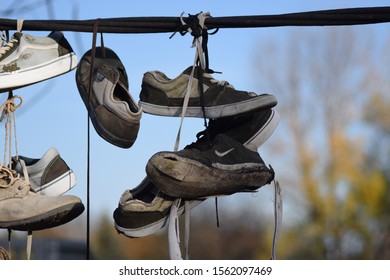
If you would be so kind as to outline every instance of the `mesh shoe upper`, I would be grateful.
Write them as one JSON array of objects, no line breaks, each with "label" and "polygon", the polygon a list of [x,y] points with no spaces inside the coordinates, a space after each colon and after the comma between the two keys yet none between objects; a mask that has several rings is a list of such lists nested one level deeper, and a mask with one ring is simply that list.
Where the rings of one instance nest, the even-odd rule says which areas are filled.
[{"label": "mesh shoe upper", "polygon": [[119,147],[126,148],[130,148],[134,143],[138,134],[142,112],[128,90],[128,78],[124,66],[117,55],[111,49],[99,47],[96,50],[92,81],[92,87],[90,97],[88,92],[91,66],[91,50],[87,51],[81,59],[76,72],[76,81],[80,95],[89,113],[93,125],[99,135],[108,142]]},{"label": "mesh shoe upper", "polygon": [[164,193],[173,197],[198,198],[232,194],[236,192],[243,192],[256,190],[262,186],[271,182],[274,176],[273,170],[267,167],[257,151],[253,151],[246,148],[241,144],[226,135],[221,134],[216,136],[210,144],[206,141],[198,141],[177,152],[159,152],[153,155],[149,160],[146,167],[146,172],[156,186]]},{"label": "mesh shoe upper", "polygon": [[[210,74],[204,73],[202,78],[203,90],[203,96],[200,95],[198,87],[199,85],[199,67],[196,67],[193,83],[186,113],[186,117],[203,117],[202,106],[202,102],[205,110],[206,118],[217,118],[235,115],[261,108],[265,109],[273,107],[277,104],[276,98],[274,96],[267,94],[258,95],[252,92],[237,90],[231,85],[225,81],[219,81],[213,78]],[[159,71],[151,71],[144,74],[140,96],[140,104],[144,112],[157,115],[168,116],[181,116],[184,98],[192,67],[188,67],[182,74],[173,79],[168,78],[165,74]]]}]

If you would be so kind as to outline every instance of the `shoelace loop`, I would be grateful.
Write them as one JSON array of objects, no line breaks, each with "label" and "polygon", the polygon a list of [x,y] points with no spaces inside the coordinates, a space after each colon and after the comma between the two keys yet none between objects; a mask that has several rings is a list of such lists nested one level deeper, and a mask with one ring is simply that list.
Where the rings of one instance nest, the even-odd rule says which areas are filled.
[{"label": "shoelace loop", "polygon": [[0,48],[0,58],[9,51],[13,48],[14,44],[17,44],[18,42],[18,41],[16,38],[12,38],[5,46],[1,47]]},{"label": "shoelace loop", "polygon": [[21,180],[24,182],[25,182],[25,184],[21,184],[18,189],[20,190],[21,189],[25,187],[28,183],[22,180],[17,172],[1,164],[0,165],[0,188],[7,188],[13,185],[16,181]]}]

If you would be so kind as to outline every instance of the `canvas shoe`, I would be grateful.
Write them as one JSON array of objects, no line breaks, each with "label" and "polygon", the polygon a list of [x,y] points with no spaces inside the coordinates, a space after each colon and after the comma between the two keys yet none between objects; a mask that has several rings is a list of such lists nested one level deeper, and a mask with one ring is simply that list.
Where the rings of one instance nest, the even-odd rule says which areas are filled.
[{"label": "canvas shoe", "polygon": [[1,165],[0,168],[0,228],[4,228],[23,231],[35,231],[58,226],[66,223],[78,217],[84,210],[84,206],[79,198],[71,195],[55,196],[48,196],[37,194],[31,191],[29,182],[22,179],[16,171]]},{"label": "canvas shoe", "polygon": [[3,92],[39,82],[55,77],[70,71],[77,66],[78,60],[69,43],[61,31],[51,32],[47,37],[35,37],[28,34],[17,32],[13,35],[10,41],[4,46],[0,48],[0,92]]},{"label": "canvas shoe", "polygon": [[87,51],[81,59],[76,71],[76,80],[78,89],[81,97],[89,113],[93,125],[97,133],[104,139],[112,144],[122,148],[130,148],[134,143],[138,134],[142,112],[128,90],[128,78],[124,66],[115,52],[108,48],[97,47],[94,63],[92,86],[90,97],[88,93],[91,67],[91,50]]},{"label": "canvas shoe", "polygon": [[15,171],[19,173],[22,179],[24,179],[24,166],[28,175],[31,187],[36,193],[47,195],[58,196],[68,191],[76,185],[76,177],[74,173],[62,158],[56,148],[52,147],[44,154],[42,158],[31,158],[23,156],[13,157],[12,160],[12,166]]},{"label": "canvas shoe", "polygon": [[[237,90],[226,81],[219,81],[215,79],[208,73],[204,73],[202,78],[203,88],[203,103],[198,88],[199,84],[198,75],[199,67],[196,67],[187,109],[185,116],[203,118],[202,102],[205,112],[205,118],[218,118],[235,115],[258,109],[265,109],[274,107],[277,103],[276,99],[273,95],[267,94],[262,94],[258,95],[252,92]],[[190,67],[174,79],[170,79],[163,73],[159,71],[150,71],[145,73],[143,77],[139,103],[144,112],[155,115],[180,117],[182,113],[184,99],[188,82],[190,78],[192,67]]]},{"label": "canvas shoe", "polygon": [[[113,214],[116,228],[118,232],[130,237],[142,237],[153,234],[163,229],[167,224],[171,207],[174,199],[160,192],[158,188],[154,185],[148,177],[145,177],[143,181],[134,189],[124,191],[120,198],[118,205]],[[201,203],[204,200],[190,200],[190,209]],[[184,211],[184,199],[179,207],[178,214],[181,215]]]},{"label": "canvas shoe", "polygon": [[231,138],[223,134],[219,134],[212,141],[210,146],[209,141],[198,141],[189,145],[182,150],[174,152],[159,152],[153,155],[149,160],[146,166],[146,172],[154,184],[164,193],[173,197],[179,197],[188,199],[212,197],[232,194],[238,192],[247,192],[254,191],[266,184],[272,182],[274,175],[273,170],[267,167],[257,151],[253,151]]}]

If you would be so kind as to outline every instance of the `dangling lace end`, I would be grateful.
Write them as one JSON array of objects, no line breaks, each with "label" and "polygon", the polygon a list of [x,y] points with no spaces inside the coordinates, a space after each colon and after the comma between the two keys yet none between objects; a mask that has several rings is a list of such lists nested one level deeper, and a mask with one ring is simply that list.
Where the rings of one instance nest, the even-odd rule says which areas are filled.
[{"label": "dangling lace end", "polygon": [[188,260],[189,258],[189,242],[190,224],[190,207],[189,202],[190,201],[186,200],[184,205],[185,213],[184,211],[185,217],[185,259]]},{"label": "dangling lace end", "polygon": [[8,229],[8,247],[9,257],[11,260],[12,255],[11,257],[11,240],[12,230],[10,229]]},{"label": "dangling lace end", "polygon": [[173,260],[182,260],[180,246],[179,222],[178,219],[178,209],[181,202],[180,198],[174,201],[171,207],[170,212],[168,228],[168,240],[170,259]]},{"label": "dangling lace end", "polygon": [[283,203],[280,184],[279,183],[275,178],[274,180],[274,197],[275,195],[274,202],[274,209],[275,225],[273,238],[272,251],[272,260],[276,260],[276,251],[278,244],[282,221],[283,207]]},{"label": "dangling lace end", "polygon": [[216,224],[219,229],[220,226],[219,214],[218,207],[218,197],[215,197],[215,201],[216,217]]},{"label": "dangling lace end", "polygon": [[32,241],[32,231],[28,231],[27,240],[27,247],[26,252],[27,256],[27,260],[30,260],[31,259],[31,255]]}]

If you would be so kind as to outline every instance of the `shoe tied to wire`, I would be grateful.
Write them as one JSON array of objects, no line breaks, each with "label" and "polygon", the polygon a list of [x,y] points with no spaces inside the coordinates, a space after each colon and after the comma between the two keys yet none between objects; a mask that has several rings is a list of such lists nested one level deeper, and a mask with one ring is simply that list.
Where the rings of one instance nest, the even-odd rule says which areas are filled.
[{"label": "shoe tied to wire", "polygon": [[128,78],[124,66],[115,52],[108,48],[104,47],[97,47],[94,61],[92,81],[92,87],[89,93],[89,85],[91,70],[92,51],[90,50],[85,53],[81,59],[76,72],[76,82],[81,97],[88,111],[93,125],[96,131],[103,139],[116,146],[123,148],[130,148],[136,140],[138,134],[142,112],[137,103],[131,95],[128,89]]},{"label": "shoe tied to wire", "polygon": [[180,197],[190,199],[211,197],[229,195],[238,192],[249,192],[254,191],[266,184],[272,182],[274,175],[273,169],[267,167],[257,151],[250,150],[240,143],[225,135],[219,134],[209,143],[202,139],[194,143],[189,145],[182,150],[174,152],[159,152],[153,155],[149,160],[146,166],[146,172],[154,184],[164,193],[173,197]]},{"label": "shoe tied to wire", "polygon": [[62,32],[56,31],[51,33],[46,37],[36,37],[19,32],[14,33],[12,37],[6,45],[0,48],[0,92],[3,92],[22,87],[52,78],[68,72],[76,68],[78,61],[77,57],[69,43]]},{"label": "shoe tied to wire", "polygon": [[57,196],[46,196],[37,194],[31,191],[30,184],[26,181],[20,178],[19,174],[7,167],[0,165],[0,228],[4,228],[23,231],[35,231],[58,226],[66,223],[78,217],[84,210],[84,206],[78,197],[69,195]]},{"label": "shoe tied to wire", "polygon": [[[196,66],[194,73],[191,91],[185,116],[203,118],[203,107],[205,111],[205,118],[218,118],[236,115],[258,109],[266,109],[274,107],[277,103],[276,99],[273,95],[267,94],[262,94],[258,95],[252,92],[237,90],[227,82],[214,79],[211,74],[203,72],[203,76],[199,75],[200,68]],[[143,77],[139,103],[145,113],[163,116],[167,116],[180,117],[183,110],[183,104],[188,83],[190,79],[192,69],[192,65],[174,79],[170,79],[162,71],[150,71],[145,73]],[[201,81],[203,88],[203,97],[199,92],[199,77],[202,77]]]}]

